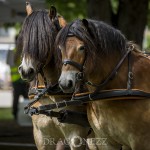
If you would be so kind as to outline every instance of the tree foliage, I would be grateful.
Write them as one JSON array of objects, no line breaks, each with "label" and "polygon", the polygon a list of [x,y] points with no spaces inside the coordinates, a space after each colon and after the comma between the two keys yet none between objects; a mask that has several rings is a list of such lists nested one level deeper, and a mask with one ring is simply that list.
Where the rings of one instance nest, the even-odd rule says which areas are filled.
[{"label": "tree foliage", "polygon": [[107,23],[112,25],[120,30],[124,33],[128,40],[130,40],[134,41],[141,46],[142,46],[143,37],[144,33],[145,27],[147,24],[150,28],[150,0],[79,0],[81,1],[73,0],[46,0],[48,8],[50,5],[54,5],[57,9],[60,14],[62,14],[67,21],[71,21],[78,18],[88,18],[100,20],[107,22]]},{"label": "tree foliage", "polygon": [[135,42],[141,46],[142,46],[145,27],[147,23],[148,6],[148,2],[149,0],[107,0],[88,0],[88,15],[90,18],[94,17],[94,19],[101,20],[102,20],[114,26],[123,32],[127,38],[127,39]]},{"label": "tree foliage", "polygon": [[78,0],[80,1],[74,0],[60,0],[62,1],[58,0],[46,0],[47,4],[47,6],[49,9],[51,5],[53,5],[57,8],[57,12],[58,11],[60,15],[64,16],[64,17],[67,21],[71,21],[77,18],[80,18],[81,19],[86,17],[87,15],[87,4],[86,0]]}]

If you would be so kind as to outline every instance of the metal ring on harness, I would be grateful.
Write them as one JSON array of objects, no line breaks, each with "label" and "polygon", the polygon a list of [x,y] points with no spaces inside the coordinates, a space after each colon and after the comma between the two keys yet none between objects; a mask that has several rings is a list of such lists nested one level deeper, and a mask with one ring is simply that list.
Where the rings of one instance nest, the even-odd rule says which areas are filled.
[{"label": "metal ring on harness", "polygon": [[84,77],[84,73],[82,72],[78,72],[76,75],[76,80],[78,81],[82,81]]},{"label": "metal ring on harness", "polygon": [[91,94],[89,94],[89,98],[92,102],[93,99],[91,98]]},{"label": "metal ring on harness", "polygon": [[135,49],[133,48],[135,48],[133,44],[128,47],[128,49],[131,51]]},{"label": "metal ring on harness", "polygon": [[132,79],[133,79],[133,72],[129,72],[128,75],[129,78]]},{"label": "metal ring on harness", "polygon": [[55,103],[55,104],[58,110],[59,107],[58,104],[59,103]]},{"label": "metal ring on harness", "polygon": [[68,106],[66,100],[63,100],[64,104],[65,102],[66,108]]}]

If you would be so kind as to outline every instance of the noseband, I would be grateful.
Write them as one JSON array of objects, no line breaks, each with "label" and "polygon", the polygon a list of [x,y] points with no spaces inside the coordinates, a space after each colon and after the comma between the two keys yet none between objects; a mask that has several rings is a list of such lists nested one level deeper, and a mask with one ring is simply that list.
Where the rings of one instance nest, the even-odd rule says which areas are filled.
[{"label": "noseband", "polygon": [[68,64],[73,66],[79,70],[81,72],[82,72],[84,68],[83,65],[80,64],[76,62],[69,59],[65,59],[63,62],[63,65],[67,65]]},{"label": "noseband", "polygon": [[80,64],[76,62],[69,59],[65,59],[63,62],[63,65],[67,65],[68,64],[74,67],[80,71],[80,73],[79,71],[76,75],[76,80],[79,81],[83,80],[84,76],[84,72],[83,74],[85,67],[84,68],[85,64],[85,60],[82,66],[81,64]]}]

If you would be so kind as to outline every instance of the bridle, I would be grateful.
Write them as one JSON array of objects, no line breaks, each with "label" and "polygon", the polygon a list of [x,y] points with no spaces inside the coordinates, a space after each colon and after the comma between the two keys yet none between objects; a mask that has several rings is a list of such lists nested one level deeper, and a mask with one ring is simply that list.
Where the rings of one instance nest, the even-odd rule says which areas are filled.
[{"label": "bridle", "polygon": [[76,62],[69,59],[65,59],[64,61],[63,59],[63,65],[67,65],[68,64],[74,67],[80,71],[76,74],[76,80],[79,81],[83,80],[84,76],[85,62],[85,60],[82,66],[81,64],[80,64]]},{"label": "bridle", "polygon": [[74,67],[79,70],[79,71],[76,76],[76,81],[78,81],[79,79],[79,81],[83,80],[85,84],[96,87],[96,90],[93,92],[95,93],[103,89],[106,84],[115,77],[115,76],[125,59],[128,57],[128,81],[127,85],[128,89],[131,88],[131,81],[132,77],[131,77],[133,74],[131,68],[130,61],[131,61],[130,59],[131,51],[134,50],[134,46],[133,45],[129,45],[126,52],[114,68],[111,72],[103,81],[98,84],[95,84],[90,81],[87,80],[83,77],[86,77],[85,71],[84,73],[85,68],[86,56],[83,64],[84,65],[82,65],[77,62],[73,61],[70,59],[66,59],[62,61],[62,64],[65,65],[69,64],[70,65]]}]

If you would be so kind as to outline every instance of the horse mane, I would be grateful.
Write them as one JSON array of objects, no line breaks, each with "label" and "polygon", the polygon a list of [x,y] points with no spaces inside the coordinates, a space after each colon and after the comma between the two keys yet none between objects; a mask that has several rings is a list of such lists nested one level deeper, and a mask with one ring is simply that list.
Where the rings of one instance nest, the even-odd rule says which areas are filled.
[{"label": "horse mane", "polygon": [[100,57],[98,58],[102,58],[105,55],[111,55],[115,52],[119,52],[121,56],[125,54],[127,50],[126,48],[127,44],[127,41],[125,37],[120,31],[101,21],[97,21],[89,19],[87,19],[88,23],[88,28],[84,25],[82,20],[77,19],[69,24],[61,30],[57,36],[56,45],[59,45],[65,49],[65,45],[67,37],[70,36],[75,36],[81,40],[82,41],[83,41],[87,50],[87,59],[89,59],[88,63],[89,62],[93,63],[95,62],[94,60],[96,55]]},{"label": "horse mane", "polygon": [[33,60],[37,60],[41,62],[45,62],[50,53],[52,52],[54,48],[54,44],[56,36],[58,32],[58,31],[54,23],[55,22],[52,22],[49,16],[48,11],[44,10],[36,10],[38,11],[33,11],[33,13],[25,18],[23,25],[18,37],[17,43],[17,47],[18,51],[20,48],[26,57],[27,56],[29,55]]}]

